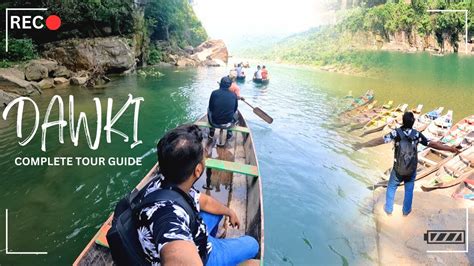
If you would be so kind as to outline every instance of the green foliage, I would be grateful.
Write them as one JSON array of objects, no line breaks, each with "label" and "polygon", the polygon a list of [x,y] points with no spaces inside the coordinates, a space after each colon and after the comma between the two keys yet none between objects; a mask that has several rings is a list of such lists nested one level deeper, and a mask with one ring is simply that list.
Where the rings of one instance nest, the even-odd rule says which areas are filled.
[{"label": "green foliage", "polygon": [[2,64],[5,68],[9,61],[24,61],[36,58],[38,55],[36,46],[31,39],[21,39],[9,38],[8,48],[8,52],[5,51],[5,39],[1,39],[0,50],[0,56],[3,60]]},{"label": "green foliage", "polygon": [[151,65],[153,65],[159,63],[163,58],[163,53],[159,48],[157,45],[154,44],[150,46],[147,63]]},{"label": "green foliage", "polygon": [[347,15],[340,24],[339,29],[342,31],[346,31],[354,33],[361,32],[371,32],[379,35],[387,40],[389,34],[403,31],[407,33],[416,32],[422,36],[434,34],[437,38],[441,45],[446,37],[455,47],[458,43],[457,36],[464,32],[464,13],[428,13],[427,9],[469,9],[469,29],[474,30],[474,7],[471,1],[455,1],[433,0],[412,0],[410,5],[403,1],[391,1],[385,4],[375,5],[371,8],[358,8]]},{"label": "green foliage", "polygon": [[197,18],[192,8],[187,0],[150,0],[145,9],[145,19],[149,21],[151,37],[151,40],[162,40],[169,41],[173,44],[182,47],[189,45],[196,46],[203,42],[207,39],[207,34],[202,26],[201,22]]}]

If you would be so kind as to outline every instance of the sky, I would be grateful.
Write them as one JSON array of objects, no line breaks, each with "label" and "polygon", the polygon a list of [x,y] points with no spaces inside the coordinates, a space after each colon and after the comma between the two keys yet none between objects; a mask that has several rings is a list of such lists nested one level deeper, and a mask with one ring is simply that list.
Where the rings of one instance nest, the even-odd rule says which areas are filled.
[{"label": "sky", "polygon": [[206,29],[210,37],[215,39],[217,38],[231,41],[243,36],[257,36],[261,35],[276,36],[286,36],[294,33],[301,32],[322,24],[327,24],[330,19],[329,13],[326,10],[325,3],[329,0],[231,0],[194,0],[194,10]]}]

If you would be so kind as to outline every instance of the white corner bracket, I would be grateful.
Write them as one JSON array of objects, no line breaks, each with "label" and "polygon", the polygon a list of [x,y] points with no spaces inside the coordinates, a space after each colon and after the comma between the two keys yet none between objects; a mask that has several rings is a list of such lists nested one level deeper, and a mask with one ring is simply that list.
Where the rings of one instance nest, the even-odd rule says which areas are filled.
[{"label": "white corner bracket", "polygon": [[464,13],[465,15],[465,50],[466,56],[468,53],[468,10],[444,10],[434,9],[432,10],[427,10],[427,12],[432,13]]},{"label": "white corner bracket", "polygon": [[5,11],[5,51],[8,52],[8,36],[9,24],[9,20],[8,11],[44,11],[49,10],[46,8],[6,8]]},{"label": "white corner bracket", "polygon": [[49,253],[45,252],[14,252],[9,250],[8,243],[8,209],[5,209],[5,251],[6,255],[46,255]]}]

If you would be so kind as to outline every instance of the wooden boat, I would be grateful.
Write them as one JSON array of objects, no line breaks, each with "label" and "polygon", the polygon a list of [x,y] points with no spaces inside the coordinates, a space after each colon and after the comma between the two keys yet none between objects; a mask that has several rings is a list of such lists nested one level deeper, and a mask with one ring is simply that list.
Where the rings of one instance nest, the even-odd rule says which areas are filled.
[{"label": "wooden boat", "polygon": [[370,104],[374,99],[374,94],[373,90],[369,90],[364,94],[356,98],[349,98],[349,103],[348,101],[347,105],[342,113],[358,108],[358,107]]},{"label": "wooden boat", "polygon": [[474,173],[474,147],[470,147],[461,153],[450,160],[445,164],[438,170],[427,177],[428,181],[422,184],[422,189],[426,190],[430,190],[440,188],[445,188],[457,185],[472,174]]},{"label": "wooden boat", "polygon": [[[254,237],[260,243],[260,250],[256,258],[247,262],[251,265],[263,264],[264,248],[264,222],[262,196],[262,188],[255,148],[250,130],[243,116],[239,112],[239,117],[237,125],[230,129],[235,134],[223,147],[217,147],[214,140],[203,137],[203,143],[207,155],[206,162],[207,172],[196,182],[195,187],[212,187],[212,189],[207,189],[205,193],[212,196],[235,211],[241,221],[240,229],[233,228],[219,229],[225,232],[225,238],[231,238],[246,235]],[[110,216],[76,259],[73,265],[114,265],[107,243],[106,234],[111,225],[112,216]],[[159,165],[155,165],[137,186],[133,190],[140,190],[154,177],[158,174]],[[203,129],[203,136],[208,135],[210,125],[206,115],[194,122]],[[220,131],[218,128],[215,135]]]},{"label": "wooden boat", "polygon": [[253,78],[253,82],[255,83],[264,85],[269,84],[269,79],[261,79]]},{"label": "wooden boat", "polygon": [[474,200],[474,174],[469,175],[464,181],[460,183],[454,192],[453,191],[452,197],[458,199]]},{"label": "wooden boat", "polygon": [[245,82],[246,76],[237,76],[236,79],[237,82]]},{"label": "wooden boat", "polygon": [[[363,128],[366,124],[374,118],[382,113],[387,111],[391,109],[393,104],[393,101],[389,101],[381,106],[373,108],[369,108],[364,112],[350,118],[350,122],[347,124],[350,124],[350,129],[347,131],[352,131]],[[376,101],[373,102],[367,106],[370,106],[376,103]]]},{"label": "wooden boat", "polygon": [[[437,149],[429,148],[418,153],[418,162],[416,179],[414,180],[419,180],[438,170],[442,166],[454,157],[455,154],[436,150]],[[389,168],[385,173],[385,180],[378,182],[374,187],[385,187],[388,185],[388,181],[392,168]],[[400,185],[404,184],[402,182]]]},{"label": "wooden boat", "polygon": [[381,131],[385,128],[386,125],[393,122],[394,121],[401,119],[401,118],[408,107],[407,103],[402,105],[400,105],[393,109],[387,112],[385,112],[377,116],[367,123],[363,128],[363,134],[361,134],[361,137],[370,134]]},{"label": "wooden boat", "polygon": [[474,114],[463,119],[457,123],[442,137],[441,142],[456,147],[460,145],[469,133],[474,132]]},{"label": "wooden boat", "polygon": [[[402,114],[393,119],[385,126],[383,130],[385,134],[390,132],[403,125],[403,114]],[[414,114],[415,122],[417,118],[418,119],[421,114],[421,111],[423,107],[422,103],[417,106],[417,108],[411,110],[411,112]]]},{"label": "wooden boat", "polygon": [[453,111],[452,110],[448,110],[448,112],[444,115],[440,117],[435,120],[423,131],[423,135],[425,135],[428,139],[437,141],[441,139],[444,135],[446,135],[452,126]]},{"label": "wooden boat", "polygon": [[444,109],[444,107],[440,107],[422,115],[416,120],[414,125],[413,128],[420,132],[422,132],[435,120],[440,117]]}]

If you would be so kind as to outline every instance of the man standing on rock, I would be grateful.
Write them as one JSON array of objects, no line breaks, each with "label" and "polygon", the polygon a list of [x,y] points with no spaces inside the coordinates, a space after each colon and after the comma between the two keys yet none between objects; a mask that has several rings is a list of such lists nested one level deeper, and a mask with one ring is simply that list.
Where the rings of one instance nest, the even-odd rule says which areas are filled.
[{"label": "man standing on rock", "polygon": [[384,209],[387,214],[391,215],[393,211],[394,200],[397,187],[402,182],[404,182],[405,192],[402,211],[404,216],[409,215],[412,210],[412,202],[413,198],[414,184],[416,177],[416,171],[418,163],[417,152],[417,145],[420,143],[424,145],[435,149],[458,153],[458,149],[448,146],[436,141],[429,141],[424,135],[413,128],[415,122],[415,118],[412,112],[405,112],[403,116],[403,125],[399,128],[397,128],[390,133],[381,138],[377,138],[364,143],[357,143],[352,147],[356,150],[366,147],[372,147],[387,143],[394,141],[395,148],[394,165],[392,169],[387,187],[386,198]]}]

